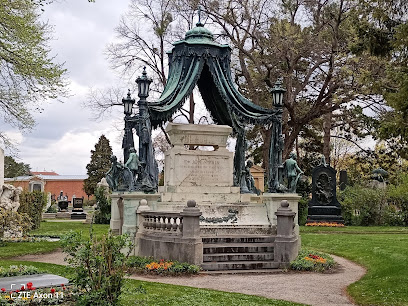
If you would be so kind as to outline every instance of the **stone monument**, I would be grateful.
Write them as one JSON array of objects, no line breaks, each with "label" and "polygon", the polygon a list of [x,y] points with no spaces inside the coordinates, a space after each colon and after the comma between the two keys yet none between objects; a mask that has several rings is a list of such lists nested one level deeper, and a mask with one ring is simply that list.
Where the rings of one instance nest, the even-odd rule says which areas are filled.
[{"label": "stone monument", "polygon": [[[283,93],[282,82],[277,82],[273,90],[273,108],[268,109],[256,105],[247,99],[236,89],[230,70],[231,47],[216,43],[211,32],[199,21],[196,27],[187,32],[184,40],[174,43],[174,48],[169,54],[170,67],[168,81],[159,99],[148,103],[150,79],[144,69],[142,77],[136,80],[139,92],[138,113],[133,113],[134,100],[129,95],[123,100],[125,117],[125,131],[122,145],[125,161],[131,160],[134,146],[133,129],[139,137],[139,165],[132,167],[131,162],[121,165],[113,158],[113,166],[106,178],[113,191],[111,195],[112,202],[110,227],[115,234],[128,233],[134,240],[134,254],[187,261],[201,265],[207,269],[229,269],[274,268],[287,266],[292,258],[296,257],[300,241],[297,221],[298,201],[301,197],[294,193],[277,193],[282,177],[282,158],[283,142],[282,129]],[[254,187],[254,179],[250,173],[251,163],[246,160],[246,124],[254,124],[272,127],[273,135],[269,148],[268,193],[260,194]],[[169,122],[197,85],[203,101],[217,125],[176,124]],[[166,130],[172,147],[165,153],[164,186],[158,187],[158,172],[152,145],[151,130],[167,123]],[[124,172],[130,172],[132,177],[138,176],[133,187],[129,184],[120,189],[120,180],[126,181]],[[226,150],[227,140],[230,135],[236,138],[235,153]],[[246,253],[237,259],[221,255],[223,249],[235,253]],[[201,150],[202,145],[211,150]],[[274,247],[275,237],[279,243]],[[227,246],[223,243],[234,243]]]},{"label": "stone monument", "polygon": [[318,222],[327,222],[344,223],[344,220],[341,214],[341,206],[336,197],[336,170],[326,163],[323,156],[321,163],[312,170],[312,199],[308,205],[308,212],[307,223]]}]

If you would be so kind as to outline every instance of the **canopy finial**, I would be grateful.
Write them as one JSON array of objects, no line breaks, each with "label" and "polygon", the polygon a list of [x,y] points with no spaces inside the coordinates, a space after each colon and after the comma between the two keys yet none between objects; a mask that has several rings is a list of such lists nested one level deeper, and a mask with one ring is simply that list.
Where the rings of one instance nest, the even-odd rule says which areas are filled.
[{"label": "canopy finial", "polygon": [[203,26],[203,24],[201,22],[201,15],[202,9],[201,5],[198,5],[197,11],[198,15],[198,23],[195,25],[199,26]]}]

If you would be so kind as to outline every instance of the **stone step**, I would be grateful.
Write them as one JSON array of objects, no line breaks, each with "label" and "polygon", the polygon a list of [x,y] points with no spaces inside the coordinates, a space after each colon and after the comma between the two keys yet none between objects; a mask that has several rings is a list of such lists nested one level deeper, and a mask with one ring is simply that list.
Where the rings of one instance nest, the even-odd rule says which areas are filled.
[{"label": "stone step", "polygon": [[203,259],[204,262],[220,262],[243,261],[273,261],[274,259],[274,253],[272,252],[261,252],[257,253],[226,253],[208,254],[204,254]]},{"label": "stone step", "polygon": [[212,244],[203,244],[203,254],[229,253],[250,253],[269,252],[273,252],[274,247],[274,243],[216,243]]},{"label": "stone step", "polygon": [[204,275],[213,275],[232,274],[277,274],[286,272],[286,270],[282,269],[272,268],[274,269],[266,269],[246,270],[213,270],[209,271],[209,270],[204,271],[200,271],[199,274]]},{"label": "stone step", "polygon": [[272,261],[235,261],[231,262],[206,262],[201,265],[203,270],[213,271],[228,270],[246,270],[269,269],[275,269],[279,268],[279,263]]},{"label": "stone step", "polygon": [[257,243],[274,242],[275,238],[274,236],[264,235],[224,235],[220,236],[202,237],[203,243],[205,244],[226,243]]}]

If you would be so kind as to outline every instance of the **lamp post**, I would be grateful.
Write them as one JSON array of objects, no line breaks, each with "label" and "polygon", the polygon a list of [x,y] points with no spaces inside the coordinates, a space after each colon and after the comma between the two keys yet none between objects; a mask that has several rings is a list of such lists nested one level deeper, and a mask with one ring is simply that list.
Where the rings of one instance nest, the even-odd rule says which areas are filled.
[{"label": "lamp post", "polygon": [[284,140],[282,133],[282,122],[283,100],[284,94],[286,91],[282,86],[282,79],[279,78],[275,83],[271,91],[273,99],[273,105],[278,111],[277,115],[274,121],[273,120],[271,139],[269,155],[269,164],[268,191],[272,193],[278,192],[282,192],[279,187],[282,180],[283,165],[282,164],[282,154],[283,150]]},{"label": "lamp post", "polygon": [[127,97],[122,99],[122,103],[124,106],[125,122],[124,135],[122,145],[123,150],[124,154],[124,162],[125,164],[129,157],[129,149],[134,146],[134,142],[133,137],[132,128],[131,124],[129,120],[131,118],[132,110],[135,100],[131,98],[130,90],[129,88],[127,95]]},{"label": "lamp post", "polygon": [[146,99],[149,95],[149,87],[152,82],[152,79],[147,77],[146,68],[145,66],[143,71],[142,76],[137,78],[136,82],[138,86],[138,93],[139,99],[138,103],[139,111],[139,125],[137,130],[139,137],[139,158],[142,165],[146,165],[147,163],[148,147],[151,142],[150,126],[150,122],[149,117],[147,106],[147,101]]}]

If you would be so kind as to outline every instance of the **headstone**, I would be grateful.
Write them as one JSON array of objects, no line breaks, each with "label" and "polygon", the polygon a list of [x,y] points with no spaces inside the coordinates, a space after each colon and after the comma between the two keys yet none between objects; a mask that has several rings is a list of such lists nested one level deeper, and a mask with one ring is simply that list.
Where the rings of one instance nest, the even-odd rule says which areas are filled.
[{"label": "headstone", "polygon": [[307,223],[318,222],[327,222],[344,223],[344,219],[341,215],[341,206],[336,197],[336,170],[324,162],[322,162],[319,166],[315,167],[312,172],[312,199],[309,203],[308,212]]},{"label": "headstone", "polygon": [[68,197],[63,195],[63,191],[61,191],[59,196],[58,197],[58,205],[59,211],[63,212],[64,211],[68,211]]},{"label": "headstone", "polygon": [[72,200],[73,207],[71,215],[71,219],[86,219],[86,215],[83,211],[83,206],[84,198],[79,198],[73,197]]},{"label": "headstone", "polygon": [[341,170],[340,173],[339,186],[340,190],[344,190],[346,187],[348,183],[347,171],[345,170]]},{"label": "headstone", "polygon": [[67,285],[69,282],[69,280],[63,277],[57,275],[51,274],[38,274],[34,275],[18,276],[0,278],[0,288],[5,288],[7,291],[20,289],[22,286],[26,286],[27,282],[31,282],[35,288],[41,288],[48,287],[61,286],[61,284]]}]

